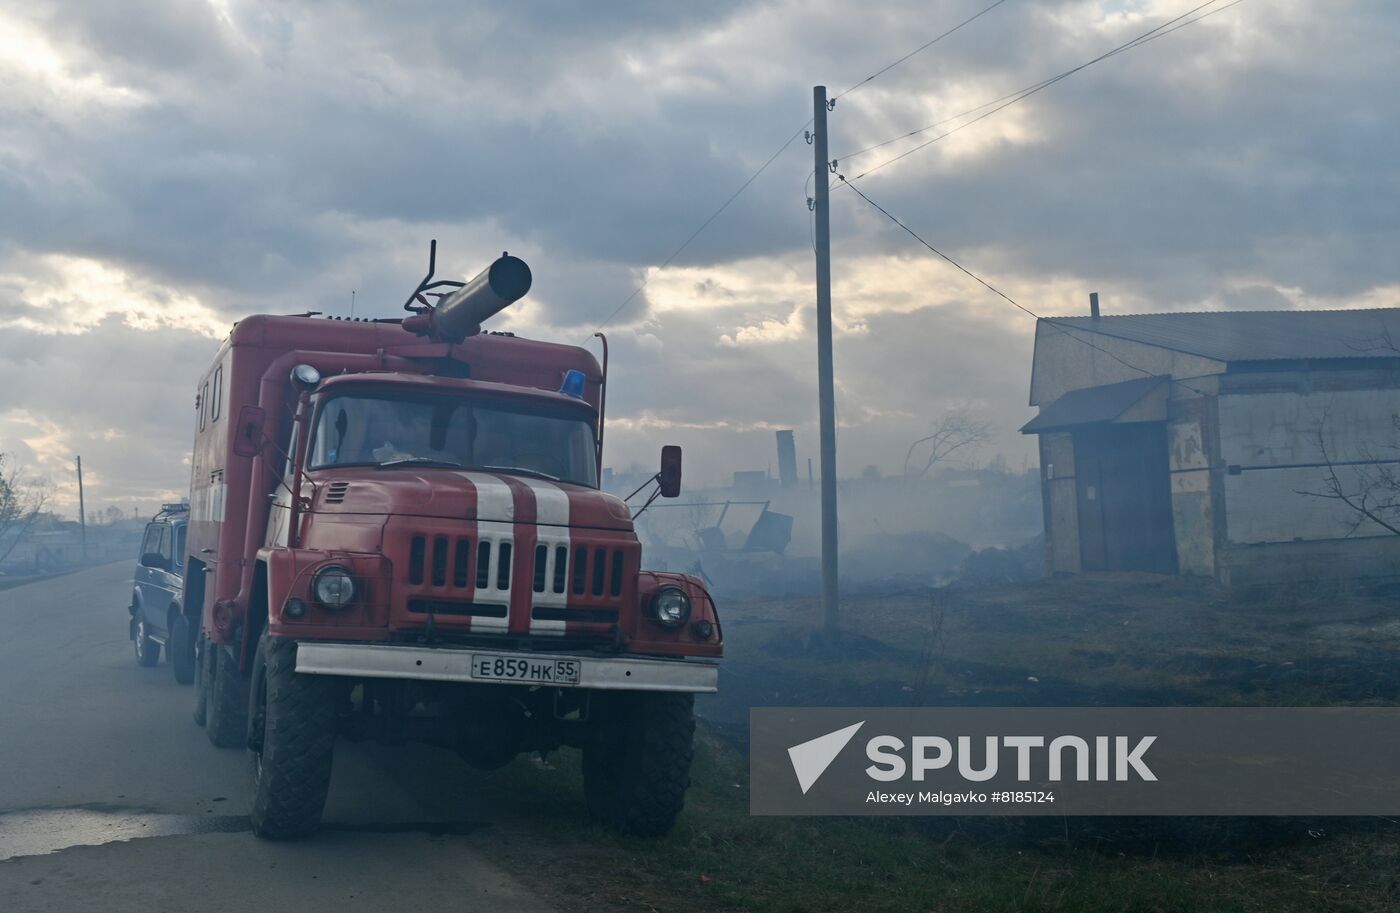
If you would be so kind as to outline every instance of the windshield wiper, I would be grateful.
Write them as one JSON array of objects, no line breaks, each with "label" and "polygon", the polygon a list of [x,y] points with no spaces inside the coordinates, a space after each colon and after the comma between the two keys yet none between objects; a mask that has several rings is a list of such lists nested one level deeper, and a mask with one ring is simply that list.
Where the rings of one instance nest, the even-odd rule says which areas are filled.
[{"label": "windshield wiper", "polygon": [[447,459],[423,457],[406,457],[382,462],[376,464],[381,468],[406,465],[438,466],[452,468],[463,468],[463,464],[457,461]]},{"label": "windshield wiper", "polygon": [[480,469],[513,473],[518,473],[540,477],[552,481],[561,481],[560,477],[536,470],[515,466],[483,465]]}]

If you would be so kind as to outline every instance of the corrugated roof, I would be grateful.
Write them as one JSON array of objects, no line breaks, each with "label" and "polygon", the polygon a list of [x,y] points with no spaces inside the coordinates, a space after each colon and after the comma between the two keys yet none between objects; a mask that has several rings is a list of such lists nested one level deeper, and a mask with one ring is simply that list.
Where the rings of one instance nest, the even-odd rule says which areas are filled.
[{"label": "corrugated roof", "polygon": [[1099,422],[1109,422],[1121,416],[1169,378],[1165,376],[1152,376],[1117,383],[1069,391],[1042,409],[1037,416],[1020,429],[1024,434],[1036,434]]},{"label": "corrugated roof", "polygon": [[1278,311],[1186,312],[1089,317],[1059,317],[1047,319],[1067,327],[1133,341],[1226,362],[1383,357],[1400,357],[1400,351],[1387,347],[1387,334],[1394,347],[1400,347],[1400,308],[1316,311]]}]

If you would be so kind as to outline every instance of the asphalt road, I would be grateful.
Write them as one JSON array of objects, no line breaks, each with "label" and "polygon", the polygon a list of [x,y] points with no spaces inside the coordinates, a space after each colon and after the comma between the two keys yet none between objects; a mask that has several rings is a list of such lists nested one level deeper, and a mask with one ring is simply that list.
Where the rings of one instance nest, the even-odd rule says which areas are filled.
[{"label": "asphalt road", "polygon": [[549,905],[472,849],[472,840],[489,839],[490,820],[473,820],[470,800],[443,803],[426,783],[455,781],[457,795],[468,770],[442,752],[386,752],[353,745],[338,746],[324,832],[303,843],[270,843],[256,840],[247,828],[248,760],[244,751],[215,749],[191,719],[193,688],[175,683],[167,663],[148,669],[136,665],[126,636],[131,564],[121,562],[0,592],[0,911],[199,911],[386,911],[537,911]]}]

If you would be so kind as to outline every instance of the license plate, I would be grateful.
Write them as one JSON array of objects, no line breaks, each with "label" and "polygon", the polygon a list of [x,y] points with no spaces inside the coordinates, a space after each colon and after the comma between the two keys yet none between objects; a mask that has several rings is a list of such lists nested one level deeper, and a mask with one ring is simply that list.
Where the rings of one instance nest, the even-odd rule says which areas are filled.
[{"label": "license plate", "polygon": [[471,675],[473,679],[539,684],[573,685],[578,683],[580,678],[580,660],[558,659],[543,660],[524,657],[508,657],[485,655],[472,655],[471,660]]}]

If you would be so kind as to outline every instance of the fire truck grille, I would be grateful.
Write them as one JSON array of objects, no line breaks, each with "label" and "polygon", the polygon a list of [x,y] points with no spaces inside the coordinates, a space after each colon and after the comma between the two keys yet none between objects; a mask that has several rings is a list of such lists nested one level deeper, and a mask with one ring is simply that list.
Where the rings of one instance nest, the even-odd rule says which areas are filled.
[{"label": "fire truck grille", "polygon": [[[625,559],[622,549],[593,548],[578,546],[574,551],[570,577],[572,594],[580,595],[620,597],[623,588]],[[555,569],[554,592],[562,592],[562,563],[558,562]],[[540,556],[537,551],[535,576],[537,592],[543,592],[542,573],[539,569]]]},{"label": "fire truck grille", "polygon": [[[636,572],[636,545],[630,542],[570,541],[572,531],[540,526],[524,548],[510,533],[494,524],[488,529],[458,531],[448,528],[422,528],[405,532],[396,576],[404,590],[407,615],[415,620],[409,626],[422,626],[430,616],[438,619],[438,627],[468,627],[473,636],[500,637],[528,634],[562,640],[592,641],[615,637]],[[515,618],[511,613],[521,609],[529,618]]]},{"label": "fire truck grille", "polygon": [[472,544],[468,537],[430,536],[418,534],[410,538],[408,569],[408,582],[416,587],[426,584],[436,587],[447,587],[450,583],[453,588],[462,589],[474,583],[476,590],[494,589],[504,591],[510,589],[512,545],[509,541],[498,542],[480,541],[476,543],[475,558],[475,578],[471,576]]}]

